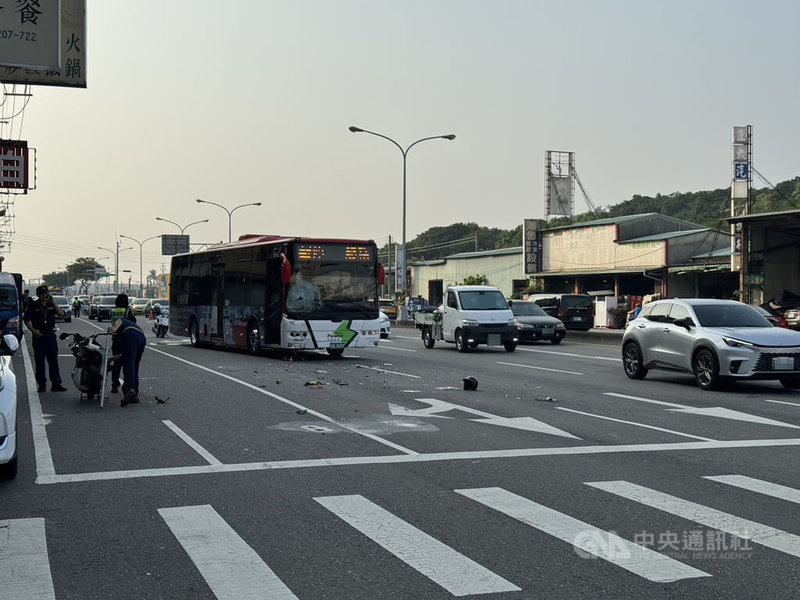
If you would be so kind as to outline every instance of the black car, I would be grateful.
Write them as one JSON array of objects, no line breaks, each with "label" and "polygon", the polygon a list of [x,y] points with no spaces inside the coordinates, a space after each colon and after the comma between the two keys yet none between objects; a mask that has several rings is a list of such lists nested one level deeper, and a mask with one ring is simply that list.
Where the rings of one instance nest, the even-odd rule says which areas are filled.
[{"label": "black car", "polygon": [[109,295],[101,297],[97,305],[96,313],[96,317],[99,322],[106,320],[111,320],[111,312],[115,307],[116,295]]},{"label": "black car", "polygon": [[510,300],[508,304],[517,322],[518,332],[518,338],[520,343],[548,340],[553,344],[559,344],[564,338],[566,334],[566,329],[562,321],[549,315],[539,306],[535,303],[521,300]]},{"label": "black car", "polygon": [[554,293],[556,294],[534,294],[528,300],[537,304],[548,314],[561,320],[567,329],[587,331],[594,326],[594,300],[592,296],[585,294]]}]

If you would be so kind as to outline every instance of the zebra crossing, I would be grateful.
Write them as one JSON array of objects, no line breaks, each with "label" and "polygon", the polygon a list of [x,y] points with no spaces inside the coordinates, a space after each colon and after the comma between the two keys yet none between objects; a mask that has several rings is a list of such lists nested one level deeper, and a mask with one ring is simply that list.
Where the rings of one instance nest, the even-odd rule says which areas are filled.
[{"label": "zebra crossing", "polygon": [[[381,548],[454,597],[520,592],[524,589],[508,573],[498,574],[383,507],[360,494],[312,497],[330,515]],[[705,571],[691,564],[692,556],[677,557],[620,536],[565,513],[499,487],[452,489],[453,498],[463,497],[530,527],[531,535],[545,534],[574,548],[576,569],[581,569],[581,558],[596,558],[647,581],[667,584],[678,581],[714,577],[714,562],[704,564]],[[158,514],[196,568],[213,595],[222,600],[244,600],[267,597],[277,600],[300,600],[296,595],[246,541],[250,533],[235,531],[211,505],[159,508]],[[583,485],[607,493],[624,503],[632,503],[738,537],[747,542],[800,559],[800,535],[783,530],[628,481],[583,481]],[[28,518],[0,521],[0,598],[35,598],[44,600],[57,598],[48,561],[45,519]],[[800,505],[800,490],[743,475],[705,475],[700,479],[719,484],[732,493],[753,493]],[[369,564],[358,564],[353,569],[369,569]],[[257,532],[260,541],[270,533]]]}]

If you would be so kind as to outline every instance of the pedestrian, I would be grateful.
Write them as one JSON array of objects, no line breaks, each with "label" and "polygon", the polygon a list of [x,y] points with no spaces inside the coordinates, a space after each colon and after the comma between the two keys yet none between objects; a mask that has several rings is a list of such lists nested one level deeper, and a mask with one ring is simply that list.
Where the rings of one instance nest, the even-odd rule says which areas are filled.
[{"label": "pedestrian", "polygon": [[642,304],[643,303],[639,302],[636,305],[636,307],[633,312],[633,317],[636,318],[638,317],[642,309]]},{"label": "pedestrian", "polygon": [[57,315],[63,317],[65,312],[53,301],[46,285],[42,285],[36,288],[37,300],[29,300],[23,316],[24,323],[31,332],[33,337],[32,342],[34,352],[35,376],[39,392],[45,392],[47,381],[45,370],[45,361],[47,363],[51,385],[51,391],[67,391],[63,386],[58,363],[58,344],[55,332],[55,319]]},{"label": "pedestrian", "polygon": [[[136,318],[129,306],[129,300],[127,294],[121,293],[115,299],[115,307],[111,312],[111,325],[113,326],[117,320],[126,319],[135,323]],[[112,366],[112,382],[111,393],[118,393],[120,385],[120,375],[122,368],[121,360],[115,360]],[[112,355],[116,356],[121,354],[121,341],[118,335],[112,338],[112,348],[111,346]]]},{"label": "pedestrian", "polygon": [[24,312],[30,300],[30,294],[28,289],[24,289],[21,299],[22,301],[21,310]]},{"label": "pedestrian", "polygon": [[138,375],[140,362],[146,343],[145,335],[141,328],[133,321],[123,318],[118,320],[109,327],[107,331],[115,336],[119,342],[119,348],[121,356],[121,365],[123,374],[121,407],[131,403],[139,403],[138,395],[139,379]]}]

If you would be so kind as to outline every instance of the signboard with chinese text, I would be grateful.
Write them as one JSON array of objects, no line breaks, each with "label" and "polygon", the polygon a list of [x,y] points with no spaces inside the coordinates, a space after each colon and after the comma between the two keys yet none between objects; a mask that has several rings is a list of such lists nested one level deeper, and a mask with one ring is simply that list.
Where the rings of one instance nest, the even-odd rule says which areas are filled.
[{"label": "signboard with chinese text", "polygon": [[541,242],[539,228],[539,220],[535,219],[525,219],[523,225],[523,244],[525,267],[525,275],[533,275],[541,271]]},{"label": "signboard with chinese text", "polygon": [[4,0],[0,5],[0,64],[15,67],[24,67],[36,69],[57,69],[61,66],[60,53],[60,35],[61,21],[59,0]]},{"label": "signboard with chinese text", "polygon": [[180,235],[176,234],[172,235],[166,234],[161,234],[162,248],[162,255],[172,255],[186,253],[190,251],[190,235]]},{"label": "signboard with chinese text", "polygon": [[[86,0],[61,0],[60,23],[60,33],[54,38],[60,50],[60,60],[51,68],[35,68],[19,66],[0,66],[0,82],[83,88],[87,87],[86,70]],[[10,4],[10,0],[0,0],[0,5]],[[1,64],[6,65],[7,61],[3,60]]]},{"label": "signboard with chinese text", "polygon": [[28,190],[28,182],[29,152],[26,140],[22,141],[0,140],[0,188],[24,190]]}]

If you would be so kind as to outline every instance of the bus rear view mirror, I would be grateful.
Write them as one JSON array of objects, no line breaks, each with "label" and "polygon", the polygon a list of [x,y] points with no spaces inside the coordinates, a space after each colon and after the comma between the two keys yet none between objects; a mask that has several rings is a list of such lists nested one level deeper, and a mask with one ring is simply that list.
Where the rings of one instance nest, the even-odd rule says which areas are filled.
[{"label": "bus rear view mirror", "polygon": [[281,280],[284,285],[288,285],[291,283],[292,273],[292,268],[291,264],[288,259],[284,255],[283,260],[281,267]]},{"label": "bus rear view mirror", "polygon": [[378,271],[377,275],[378,281],[378,285],[385,285],[385,270],[383,265],[379,261],[378,266]]}]

